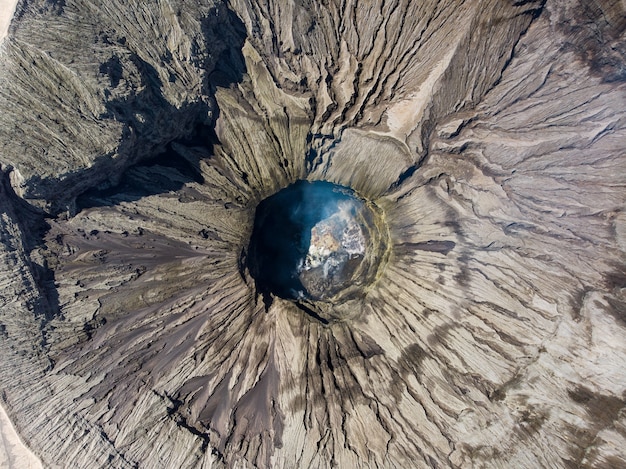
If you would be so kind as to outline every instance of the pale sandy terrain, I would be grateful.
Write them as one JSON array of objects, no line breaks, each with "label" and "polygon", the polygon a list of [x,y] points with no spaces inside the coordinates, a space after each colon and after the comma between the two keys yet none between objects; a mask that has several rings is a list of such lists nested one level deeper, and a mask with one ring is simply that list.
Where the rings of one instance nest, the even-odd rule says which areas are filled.
[{"label": "pale sandy terrain", "polygon": [[44,467],[38,459],[21,441],[6,413],[3,407],[0,406],[0,467],[10,469],[35,469]]},{"label": "pale sandy terrain", "polygon": [[0,42],[3,40],[7,33],[10,22],[15,10],[17,4],[17,0],[0,0]]}]

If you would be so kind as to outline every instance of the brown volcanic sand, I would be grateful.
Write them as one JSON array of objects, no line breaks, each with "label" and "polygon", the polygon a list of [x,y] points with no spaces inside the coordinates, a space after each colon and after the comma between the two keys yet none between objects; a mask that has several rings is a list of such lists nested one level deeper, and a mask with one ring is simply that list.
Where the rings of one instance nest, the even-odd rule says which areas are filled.
[{"label": "brown volcanic sand", "polygon": [[[197,2],[46,2],[30,1],[5,43],[0,64],[0,394],[22,436],[46,465],[62,467],[311,467],[446,467],[585,468],[626,467],[626,216],[626,50],[624,2],[527,1],[336,2],[231,1],[231,7]],[[383,210],[391,241],[388,264],[362,297],[329,307],[333,322],[322,322],[307,305],[258,296],[246,267],[246,250],[257,202],[303,177],[350,186]]]}]

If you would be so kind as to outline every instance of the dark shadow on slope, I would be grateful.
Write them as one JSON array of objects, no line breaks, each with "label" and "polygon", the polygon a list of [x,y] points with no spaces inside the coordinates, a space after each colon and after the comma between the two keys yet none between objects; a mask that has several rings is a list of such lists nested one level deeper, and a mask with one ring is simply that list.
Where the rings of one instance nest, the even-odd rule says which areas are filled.
[{"label": "dark shadow on slope", "polygon": [[[3,210],[2,206],[6,204],[7,215],[20,227],[22,248],[28,257],[24,260],[29,268],[35,284],[34,286],[38,294],[34,303],[29,305],[35,313],[37,318],[42,320],[42,329],[46,322],[60,314],[59,297],[55,284],[54,272],[48,264],[45,254],[47,248],[44,241],[44,237],[50,227],[46,219],[41,212],[15,194],[9,179],[9,174],[13,168],[6,168],[8,172],[0,171],[0,197],[4,202],[0,207],[0,214]],[[5,244],[5,249],[10,250],[13,248],[2,237],[3,232],[0,232],[0,243]],[[45,333],[41,341],[45,344]]]},{"label": "dark shadow on slope", "polygon": [[[202,174],[199,169],[201,159],[210,157],[216,139],[213,129],[218,110],[211,100],[200,100],[179,108],[171,105],[163,94],[163,83],[158,71],[138,55],[132,55],[129,62],[141,78],[136,94],[108,101],[103,118],[121,123],[124,129],[116,163],[112,155],[103,155],[92,167],[54,179],[41,180],[43,194],[53,194],[49,199],[52,213],[62,213],[65,204],[75,201],[79,209],[114,206],[123,202],[133,202],[147,196],[180,191],[188,182],[203,183]],[[110,401],[117,417],[123,419],[129,415],[126,411],[136,404],[137,395],[134,391],[172,368],[183,353],[195,349],[198,345],[191,334],[184,334],[186,343],[169,344],[166,336],[161,343],[168,345],[172,354],[160,364],[148,358],[154,351],[140,348],[146,344],[136,344],[133,339],[143,331],[116,329],[99,310],[94,315],[98,321],[85,323],[87,341],[93,345],[91,335],[111,330],[115,340],[110,343],[122,356],[135,346],[139,351],[131,363],[125,362],[104,374],[102,380],[87,391],[96,402]],[[249,446],[258,445],[267,465],[274,446],[281,446],[282,415],[276,404],[279,380],[278,372],[270,362],[256,384],[230,404],[233,411],[228,435],[220,435],[220,441],[213,445],[219,452],[228,445],[233,458],[226,463],[232,464],[238,453],[246,455]],[[202,28],[210,54],[197,58],[199,63],[206,62],[205,69],[212,70],[204,82],[203,96],[212,97],[217,87],[232,86],[244,78],[245,64],[241,51],[245,38],[245,27],[226,7],[219,7],[203,21]],[[101,243],[97,230],[92,230],[81,243],[92,243],[83,252],[102,250],[134,269],[138,256],[127,256],[125,234],[107,234],[103,238],[110,244]],[[210,418],[203,420],[204,415],[211,415],[211,402],[206,402],[199,419],[192,418],[190,412],[170,413],[176,424],[203,439],[202,450],[208,450],[207,437],[216,425]],[[102,75],[110,81],[109,98],[116,95],[110,90],[123,85],[124,62],[121,56],[105,61],[100,68]],[[72,364],[79,369],[81,364],[91,369],[99,364],[88,363],[89,345],[80,337],[78,343],[63,349],[64,353],[73,349],[81,352]],[[170,282],[163,298],[150,305],[148,313],[142,303],[139,307],[147,314],[181,295],[176,282]],[[121,313],[132,322],[140,309],[133,302],[124,303]],[[53,269],[47,281],[59,312],[58,297]],[[154,294],[162,287],[146,274],[143,280]],[[145,239],[146,250],[152,249],[164,237]],[[165,238],[162,258],[170,259],[169,240]],[[124,46],[123,38],[105,38],[118,48]],[[142,367],[148,379],[140,384],[135,380]],[[42,245],[47,238],[44,229],[35,236]],[[72,233],[72,224],[64,224],[62,214],[58,224]],[[95,426],[111,416],[94,416]],[[215,65],[211,64],[211,54],[220,55]],[[99,305],[113,308],[107,298]],[[206,320],[203,312],[199,314],[198,325]],[[105,426],[100,430],[104,438],[109,439]],[[77,230],[69,235],[79,237],[83,234]],[[222,401],[222,395],[216,395],[215,401]],[[168,81],[177,80],[177,76],[170,76]],[[124,286],[110,288],[116,292]],[[143,270],[134,273],[143,276]],[[209,386],[203,380],[200,386]],[[200,430],[191,431],[192,425]],[[176,321],[174,317],[163,321]],[[169,128],[177,124],[175,131]]]},{"label": "dark shadow on slope", "polygon": [[[198,99],[179,109],[169,103],[163,94],[163,82],[157,70],[137,54],[114,55],[100,65],[99,70],[109,87],[102,90],[105,97],[112,97],[112,90],[123,82],[124,67],[128,67],[139,73],[141,86],[136,87],[138,91],[122,98],[108,100],[102,119],[113,119],[123,125],[122,139],[117,149],[118,157],[111,165],[112,155],[104,155],[97,159],[92,167],[55,178],[34,178],[28,183],[41,188],[40,194],[54,194],[54,199],[48,199],[47,213],[36,208],[14,193],[8,178],[11,167],[0,173],[0,194],[14,208],[24,236],[24,250],[29,253],[37,251],[38,262],[29,261],[39,294],[39,303],[32,308],[42,320],[42,336],[45,344],[45,328],[48,321],[62,315],[56,283],[54,267],[48,265],[46,253],[50,252],[46,243],[50,226],[47,220],[57,215],[61,223],[74,200],[78,210],[135,201],[143,197],[180,190],[187,182],[203,183],[198,161],[210,156],[215,140],[214,125],[216,116],[215,101]],[[241,50],[246,37],[244,26],[238,18],[221,5],[202,21],[202,30],[207,48],[220,56],[216,59],[199,53],[195,60],[200,68],[212,70],[203,84],[202,95],[212,97],[217,86],[229,86],[242,80],[245,73],[245,64]],[[112,50],[125,49],[127,40],[114,32],[103,32],[94,41],[111,46]],[[171,75],[169,81],[183,79]],[[172,58],[162,57],[166,62]],[[180,151],[187,148],[193,151]]]},{"label": "dark shadow on slope", "polygon": [[[186,184],[192,182],[202,184],[204,180],[199,167],[199,162],[203,154],[209,157],[214,138],[212,129],[200,124],[192,138],[181,140],[176,140],[167,144],[165,151],[152,158],[130,167],[119,178],[119,182],[113,186],[89,189],[76,198],[76,209],[79,211],[90,208],[116,205],[123,202],[131,202],[136,201],[144,197],[178,191]],[[181,154],[181,148],[190,150]]]},{"label": "dark shadow on slope", "polygon": [[[131,61],[135,68],[140,71],[144,88],[139,94],[120,100],[113,100],[108,103],[105,118],[112,118],[125,124],[125,136],[120,148],[120,153],[131,154],[138,148],[154,148],[154,156],[147,158],[110,176],[97,187],[88,189],[76,198],[77,210],[103,206],[112,206],[122,202],[132,202],[144,197],[180,190],[185,184],[190,182],[203,183],[199,162],[202,158],[209,158],[217,141],[214,130],[214,123],[219,114],[214,100],[210,103],[196,102],[180,109],[170,105],[161,93],[162,83],[157,70],[136,55],[131,55]],[[223,7],[217,7],[214,13],[203,20],[201,27],[206,42],[213,50],[222,51],[213,67],[208,58],[198,58],[198,65],[213,69],[203,86],[203,96],[214,96],[217,87],[228,87],[241,81],[245,73],[245,62],[241,51],[246,35],[245,27],[236,15]],[[122,79],[123,67],[119,57],[114,57],[101,65],[100,72],[108,76],[112,87],[117,86]],[[168,129],[168,123],[183,122],[186,130],[182,136],[163,135],[163,129]],[[169,81],[177,79],[174,75]]]}]

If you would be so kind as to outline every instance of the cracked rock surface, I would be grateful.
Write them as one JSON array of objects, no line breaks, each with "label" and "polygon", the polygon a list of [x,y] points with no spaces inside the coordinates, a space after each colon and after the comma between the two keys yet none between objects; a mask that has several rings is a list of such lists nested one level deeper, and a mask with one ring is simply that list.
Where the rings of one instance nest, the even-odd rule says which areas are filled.
[{"label": "cracked rock surface", "polygon": [[[0,52],[0,397],[23,440],[47,467],[179,468],[408,467],[620,468],[626,466],[626,7],[619,1],[386,1],[270,1],[110,1],[21,1]],[[321,315],[309,304],[260,293],[246,263],[257,204],[298,180],[322,180],[350,188],[380,209],[389,233],[387,259],[373,282],[356,298],[325,305]]]}]

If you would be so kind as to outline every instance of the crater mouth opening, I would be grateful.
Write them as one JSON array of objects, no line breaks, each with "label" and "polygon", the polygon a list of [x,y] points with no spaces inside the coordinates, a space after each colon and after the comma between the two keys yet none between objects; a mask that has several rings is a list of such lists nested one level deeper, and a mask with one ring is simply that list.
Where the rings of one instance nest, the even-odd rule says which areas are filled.
[{"label": "crater mouth opening", "polygon": [[381,210],[371,202],[361,197],[352,189],[324,181],[311,181],[299,180],[264,200],[258,205],[248,249],[247,266],[256,283],[258,291],[264,295],[271,294],[287,300],[332,303],[362,297],[366,288],[374,282],[384,259],[388,244],[388,233]]}]

